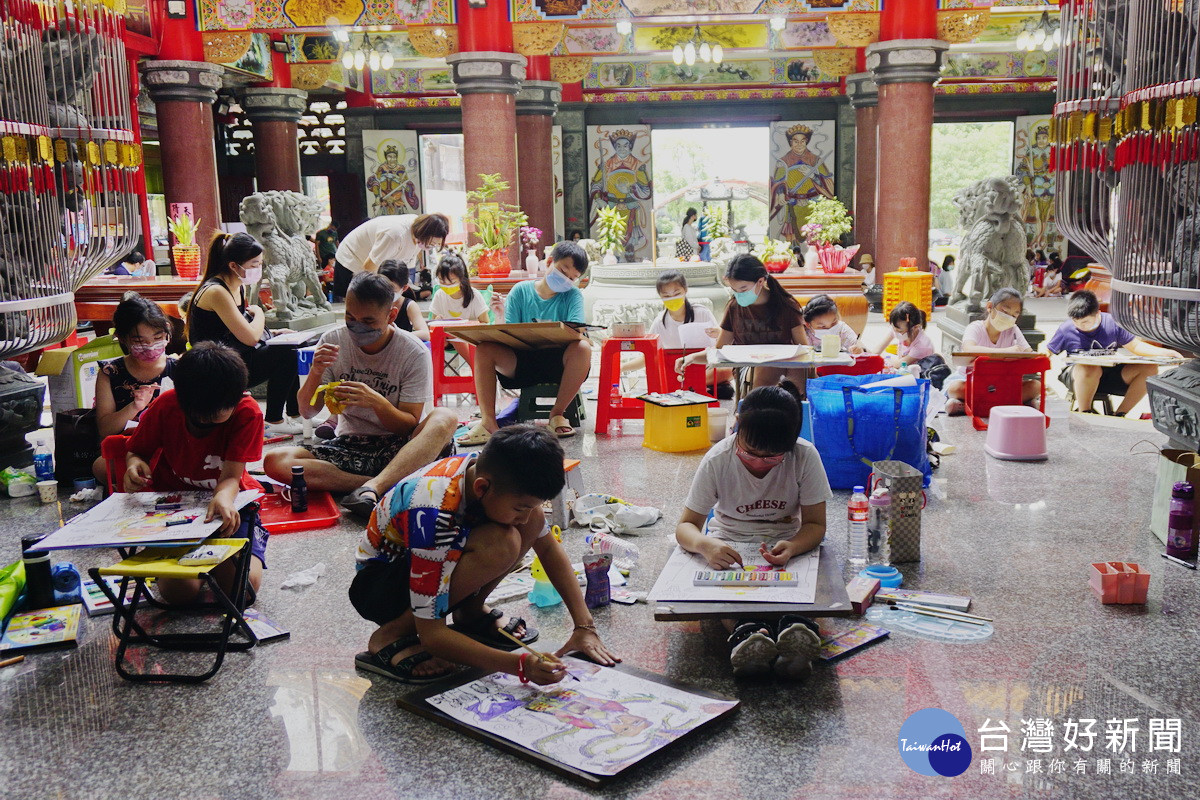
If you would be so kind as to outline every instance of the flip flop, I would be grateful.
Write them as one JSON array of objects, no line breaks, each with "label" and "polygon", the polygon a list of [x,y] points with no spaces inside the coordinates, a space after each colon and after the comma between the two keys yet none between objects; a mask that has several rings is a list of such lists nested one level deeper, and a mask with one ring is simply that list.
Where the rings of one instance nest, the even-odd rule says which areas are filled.
[{"label": "flip flop", "polygon": [[[505,613],[498,608],[492,608],[490,611],[470,620],[449,626],[453,629],[479,642],[494,648],[509,651],[517,650],[518,646],[500,633],[496,623]],[[510,616],[508,622],[501,628],[528,646],[539,639],[540,632],[526,623],[522,617]],[[525,629],[524,635],[518,637],[515,630],[523,625]]]},{"label": "flip flop", "polygon": [[[559,438],[568,438],[574,436],[577,432],[564,415],[556,415],[549,418],[548,425],[552,433]],[[560,429],[567,429],[565,432]]]},{"label": "flip flop", "polygon": [[481,421],[475,425],[465,434],[457,438],[455,441],[459,446],[477,446],[485,444],[490,438],[491,434],[484,426]]},{"label": "flip flop", "polygon": [[449,677],[456,673],[456,668],[443,673],[428,675],[414,675],[413,670],[421,664],[432,659],[433,655],[426,651],[415,653],[402,659],[397,664],[392,664],[391,659],[397,652],[420,644],[419,637],[414,634],[394,641],[373,655],[368,651],[359,652],[355,657],[355,668],[378,674],[401,683],[417,685],[433,683]]},{"label": "flip flop", "polygon": [[364,522],[368,522],[372,512],[380,499],[378,494],[375,490],[361,485],[344,497],[340,503],[341,507],[348,511],[351,516]]}]

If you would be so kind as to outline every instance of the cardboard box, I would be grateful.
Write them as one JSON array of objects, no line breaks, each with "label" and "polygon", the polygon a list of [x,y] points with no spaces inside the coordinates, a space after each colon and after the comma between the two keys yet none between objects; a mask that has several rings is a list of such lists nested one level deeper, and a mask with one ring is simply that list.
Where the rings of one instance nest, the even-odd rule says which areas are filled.
[{"label": "cardboard box", "polygon": [[110,335],[97,338],[80,347],[65,347],[43,352],[35,374],[48,377],[51,408],[54,413],[80,408],[90,408],[94,405],[95,387],[101,361],[119,357],[124,355],[114,337]]}]

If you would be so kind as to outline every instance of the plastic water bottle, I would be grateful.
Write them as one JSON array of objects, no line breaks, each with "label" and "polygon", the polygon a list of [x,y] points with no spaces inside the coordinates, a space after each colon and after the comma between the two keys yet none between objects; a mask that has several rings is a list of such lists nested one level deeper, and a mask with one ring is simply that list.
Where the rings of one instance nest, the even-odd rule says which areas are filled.
[{"label": "plastic water bottle", "polygon": [[868,558],[871,565],[890,566],[890,522],[891,498],[887,488],[881,487],[873,492],[869,500],[868,537]]},{"label": "plastic water bottle", "polygon": [[854,566],[863,566],[867,564],[868,544],[868,535],[867,528],[869,512],[869,503],[862,486],[855,486],[848,505],[849,553],[849,563]]},{"label": "plastic water bottle", "polygon": [[535,557],[531,567],[531,574],[535,582],[534,588],[528,595],[529,601],[540,608],[557,605],[563,602],[562,597],[549,580],[539,558]]},{"label": "plastic water bottle", "polygon": [[39,437],[36,441],[34,456],[33,458],[36,476],[38,480],[50,480],[54,479],[54,465],[53,456],[44,438]]},{"label": "plastic water bottle", "polygon": [[592,553],[611,553],[618,566],[631,566],[637,563],[640,556],[640,551],[637,546],[610,534],[600,531],[589,531],[585,536],[585,543],[590,546]]},{"label": "plastic water bottle", "polygon": [[1174,483],[1169,508],[1168,535],[1166,545],[1166,553],[1174,558],[1186,561],[1193,561],[1197,558],[1196,533],[1193,527],[1194,489],[1191,483],[1185,481]]}]

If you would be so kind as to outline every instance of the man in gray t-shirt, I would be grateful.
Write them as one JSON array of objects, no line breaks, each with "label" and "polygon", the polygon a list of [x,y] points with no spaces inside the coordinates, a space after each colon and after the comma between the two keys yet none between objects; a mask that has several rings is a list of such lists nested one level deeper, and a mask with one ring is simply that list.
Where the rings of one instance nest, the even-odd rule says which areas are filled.
[{"label": "man in gray t-shirt", "polygon": [[298,395],[302,416],[312,418],[327,404],[340,415],[334,439],[307,447],[269,451],[263,465],[269,477],[290,483],[293,466],[303,466],[308,487],[353,493],[342,504],[365,517],[379,497],[402,478],[438,458],[448,447],[457,422],[452,412],[437,408],[422,420],[425,404],[432,399],[432,363],[428,347],[413,334],[396,328],[392,283],[376,273],[361,273],[352,280],[346,296],[346,325],[323,335],[314,353],[313,366]]}]

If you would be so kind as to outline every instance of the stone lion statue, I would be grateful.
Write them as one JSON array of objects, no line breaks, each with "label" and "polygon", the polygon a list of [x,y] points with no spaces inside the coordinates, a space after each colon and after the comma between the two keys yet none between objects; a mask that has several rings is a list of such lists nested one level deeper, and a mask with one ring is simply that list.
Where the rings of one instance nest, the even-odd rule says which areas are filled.
[{"label": "stone lion statue", "polygon": [[950,302],[970,312],[981,312],[983,301],[998,289],[1009,287],[1023,292],[1029,281],[1029,269],[1025,257],[1027,238],[1020,216],[1021,205],[1019,180],[1012,176],[984,179],[963,189],[955,197],[962,223],[968,232],[961,243],[955,287]]},{"label": "stone lion statue", "polygon": [[[269,191],[252,194],[243,199],[239,207],[239,215],[248,232],[258,240],[264,249],[264,277],[272,292],[274,323],[281,325],[332,308],[321,289],[313,250],[304,236],[315,232],[319,223],[319,207],[314,200],[298,192],[284,191]],[[253,287],[251,295],[259,303],[257,287]]]}]

